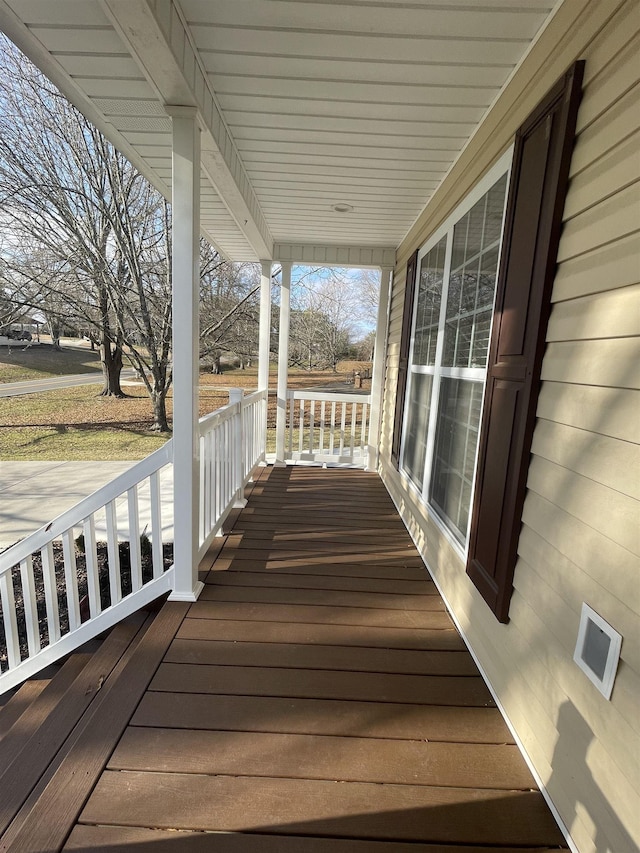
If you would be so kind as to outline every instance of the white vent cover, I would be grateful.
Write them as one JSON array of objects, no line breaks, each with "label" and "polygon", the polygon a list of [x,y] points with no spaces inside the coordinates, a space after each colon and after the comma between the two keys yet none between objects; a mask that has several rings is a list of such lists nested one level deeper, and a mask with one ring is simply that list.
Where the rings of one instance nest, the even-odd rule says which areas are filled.
[{"label": "white vent cover", "polygon": [[577,641],[573,659],[587,676],[607,699],[610,699],[619,659],[622,640],[622,636],[591,608],[583,602]]}]

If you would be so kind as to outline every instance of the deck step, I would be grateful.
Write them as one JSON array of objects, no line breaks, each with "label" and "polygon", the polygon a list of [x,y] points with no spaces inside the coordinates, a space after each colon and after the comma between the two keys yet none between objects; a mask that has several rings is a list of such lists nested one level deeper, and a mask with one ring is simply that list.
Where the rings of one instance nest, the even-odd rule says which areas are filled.
[{"label": "deck step", "polygon": [[[136,614],[114,627],[103,640],[92,640],[68,657],[63,664],[48,669],[44,687],[35,679],[28,680],[15,693],[0,714],[0,718],[7,714],[5,724],[12,721],[0,743],[0,837],[10,825],[40,779],[46,773],[73,731],[76,725],[93,702],[122,656],[138,634],[146,614]],[[16,715],[18,707],[23,711]]]},{"label": "deck step", "polygon": [[44,725],[25,743],[23,751],[0,777],[0,849],[22,851],[59,850],[104,767],[186,612],[186,605],[175,603],[164,607],[160,613],[138,612],[114,628],[99,651],[88,663]]}]

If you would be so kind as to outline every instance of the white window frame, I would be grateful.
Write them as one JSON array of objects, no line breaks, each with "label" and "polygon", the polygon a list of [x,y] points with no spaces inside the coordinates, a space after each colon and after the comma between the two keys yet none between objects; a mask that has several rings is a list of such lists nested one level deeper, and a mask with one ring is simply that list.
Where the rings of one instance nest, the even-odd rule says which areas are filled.
[{"label": "white window frame", "polygon": [[[486,368],[443,367],[441,363],[444,344],[444,332],[453,243],[453,228],[503,175],[507,175],[506,195],[508,192],[513,151],[512,145],[485,174],[469,193],[418,251],[415,276],[418,283],[420,278],[422,260],[443,237],[449,235],[446,246],[435,360],[435,365],[413,365],[419,289],[419,283],[415,289],[414,303],[412,307],[411,339],[407,370],[407,383],[399,459],[401,476],[406,485],[429,511],[430,516],[462,558],[466,558],[471,521],[470,511],[464,540],[462,544],[448,522],[429,499],[429,493],[434,459],[437,418],[441,378],[463,379],[481,383],[483,398],[486,379]],[[422,480],[422,489],[418,488],[404,467],[405,446],[409,420],[406,414],[411,395],[414,374],[428,374],[433,377],[431,391],[430,412],[425,453],[425,465]],[[469,507],[473,506],[475,483],[478,455],[476,448],[471,494]],[[503,244],[502,238],[498,250],[497,267],[499,271]],[[488,336],[490,343],[493,326],[493,312]],[[503,211],[502,235],[504,236],[504,215]],[[479,422],[482,423],[482,408]]]}]

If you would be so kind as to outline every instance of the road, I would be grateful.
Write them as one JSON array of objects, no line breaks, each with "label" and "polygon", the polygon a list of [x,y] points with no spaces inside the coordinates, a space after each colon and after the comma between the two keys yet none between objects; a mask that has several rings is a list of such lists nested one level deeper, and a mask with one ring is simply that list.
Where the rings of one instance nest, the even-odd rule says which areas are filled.
[{"label": "road", "polygon": [[[0,383],[0,397],[16,396],[66,388],[102,382],[102,371],[89,372],[91,373],[57,376],[48,378],[9,383]],[[130,367],[121,372],[121,381],[136,379],[136,371]]]}]

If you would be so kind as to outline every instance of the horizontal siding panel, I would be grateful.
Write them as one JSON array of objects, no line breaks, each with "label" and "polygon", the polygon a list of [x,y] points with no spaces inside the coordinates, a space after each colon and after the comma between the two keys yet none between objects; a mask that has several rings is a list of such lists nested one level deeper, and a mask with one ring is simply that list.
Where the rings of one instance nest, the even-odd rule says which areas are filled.
[{"label": "horizontal siding panel", "polygon": [[[555,637],[549,633],[549,625],[541,618],[541,613],[520,595],[513,595],[511,615],[517,621],[525,648],[515,653],[521,664],[527,671],[527,678],[531,691],[544,698],[551,708],[557,708],[558,717],[562,717],[567,702],[576,718],[582,718],[583,724],[589,724],[590,729],[598,728],[599,734],[608,742],[607,723],[614,724],[620,720],[624,720],[626,731],[637,732],[638,718],[637,709],[640,702],[640,677],[628,666],[620,664],[610,703],[605,700],[592,683],[574,662],[571,655],[565,653]],[[593,711],[598,707],[606,707],[607,721],[598,719],[598,714]],[[555,719],[556,728],[564,729],[565,722]],[[582,762],[584,756],[575,756],[577,768]],[[529,665],[532,649],[536,649],[536,656]],[[515,643],[516,638],[509,637],[508,644]],[[551,740],[551,750],[556,743]],[[526,650],[527,645],[530,651],[527,657]]]},{"label": "horizontal siding panel", "polygon": [[640,501],[640,445],[618,440],[589,431],[551,422],[547,420],[538,420],[533,437],[532,453],[547,460],[635,499]]},{"label": "horizontal siding panel", "polygon": [[640,49],[640,40],[637,36],[632,39],[592,82],[587,84],[577,120],[577,132],[579,133],[605,112],[640,80],[640,66],[637,60],[638,53]]},{"label": "horizontal siding panel", "polygon": [[[578,634],[578,626],[583,601],[590,605],[622,635],[623,641],[621,658],[636,674],[640,674],[640,649],[634,641],[638,616],[637,608],[633,609],[595,581],[570,559],[559,552],[534,530],[525,524],[518,547],[519,558],[516,585],[519,592],[552,628],[564,652],[572,658]],[[622,739],[618,745],[621,750],[630,732],[618,734]],[[635,722],[635,729],[640,729],[640,719]]]},{"label": "horizontal siding panel", "polygon": [[638,110],[640,106],[640,85],[636,85],[588,128],[578,136],[572,156],[569,176],[574,177],[636,131],[638,124]]},{"label": "horizontal siding panel", "polygon": [[640,254],[640,231],[631,235],[562,263],[558,269],[553,288],[552,301],[556,302],[607,291],[638,283],[640,279],[640,269],[638,261]]},{"label": "horizontal siding panel", "polygon": [[565,223],[558,250],[558,263],[582,254],[595,248],[613,242],[638,231],[638,214],[640,210],[640,184],[636,183]]},{"label": "horizontal siding panel", "polygon": [[544,382],[538,399],[537,417],[629,442],[638,441],[638,418],[640,411],[640,392],[621,388],[608,388],[592,386]]},{"label": "horizontal siding panel", "polygon": [[640,340],[633,338],[613,339],[615,340],[565,342],[551,343],[547,347],[542,367],[542,380],[598,386],[636,389],[640,389]]},{"label": "horizontal siding panel", "polygon": [[573,472],[559,465],[534,456],[529,467],[527,487],[541,496],[554,503],[579,520],[640,557],[640,514],[637,501],[603,485]]},{"label": "horizontal siding panel", "polygon": [[627,0],[619,5],[611,20],[600,31],[589,45],[583,85],[587,87],[602,74],[609,64],[613,60],[636,38],[640,28],[640,18],[635,0]]},{"label": "horizontal siding panel", "polygon": [[519,542],[518,552],[521,559],[517,574],[516,585],[521,594],[542,614],[558,622],[559,627],[553,631],[560,637],[563,647],[573,657],[582,602],[588,603],[623,636],[622,658],[636,673],[640,674],[640,646],[634,642],[638,615],[638,601],[628,600],[624,603],[608,589],[595,581],[578,566],[546,541],[538,532],[525,524]]},{"label": "horizontal siding panel", "polygon": [[622,602],[635,602],[638,596],[638,560],[637,556],[605,535],[558,506],[548,499],[530,491],[526,498],[523,513],[523,522],[557,550],[577,565],[597,583],[608,590]]},{"label": "horizontal siding panel", "polygon": [[555,304],[552,310],[547,331],[547,341],[594,340],[601,338],[622,338],[640,335],[640,283],[628,287]]},{"label": "horizontal siding panel", "polygon": [[629,186],[640,179],[640,133],[638,131],[572,179],[563,214],[565,219],[571,218]]}]

